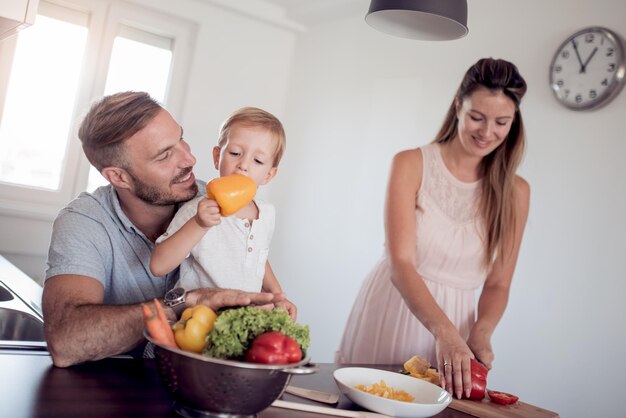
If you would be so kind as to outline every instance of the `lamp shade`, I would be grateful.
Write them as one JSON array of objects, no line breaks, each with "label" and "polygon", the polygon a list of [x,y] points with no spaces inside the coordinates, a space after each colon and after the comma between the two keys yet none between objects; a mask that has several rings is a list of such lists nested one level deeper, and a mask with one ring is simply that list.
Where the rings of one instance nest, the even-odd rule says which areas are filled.
[{"label": "lamp shade", "polygon": [[467,0],[372,0],[365,20],[372,27],[382,32],[395,36],[412,39],[432,41],[454,40],[463,37],[468,33],[467,22]]}]

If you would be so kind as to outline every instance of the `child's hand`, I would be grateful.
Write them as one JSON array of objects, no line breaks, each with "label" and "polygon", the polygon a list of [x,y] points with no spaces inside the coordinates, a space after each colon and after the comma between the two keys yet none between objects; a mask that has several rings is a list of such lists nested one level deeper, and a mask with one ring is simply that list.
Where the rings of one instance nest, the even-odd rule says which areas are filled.
[{"label": "child's hand", "polygon": [[198,204],[197,212],[195,216],[195,220],[198,225],[203,228],[209,228],[220,224],[221,221],[220,208],[215,200],[205,199],[201,199]]},{"label": "child's hand", "polygon": [[297,309],[295,305],[287,299],[283,299],[285,300],[274,302],[275,307],[279,307],[285,309],[293,320],[296,321],[297,315]]}]

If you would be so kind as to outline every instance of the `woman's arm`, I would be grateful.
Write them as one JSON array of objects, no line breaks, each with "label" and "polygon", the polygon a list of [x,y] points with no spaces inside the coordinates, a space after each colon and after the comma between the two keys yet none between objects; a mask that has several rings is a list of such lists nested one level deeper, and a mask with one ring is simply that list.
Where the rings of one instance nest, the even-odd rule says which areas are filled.
[{"label": "woman's arm", "polygon": [[503,253],[498,256],[484,284],[478,305],[477,320],[470,333],[468,344],[477,358],[490,369],[494,358],[490,341],[494,330],[504,313],[508,300],[510,288],[528,215],[530,196],[530,187],[524,179],[517,177],[515,183],[515,192],[516,212],[515,225],[512,229],[513,233],[505,242]]},{"label": "woman's arm", "polygon": [[161,276],[169,273],[181,264],[184,259],[188,256],[192,249],[202,238],[211,227],[219,224],[221,220],[219,207],[214,200],[204,199],[199,200],[196,214],[189,219],[179,230],[175,232],[168,238],[156,245],[151,256],[150,265],[151,272],[156,276]]},{"label": "woman's arm", "polygon": [[[434,336],[436,345],[438,369],[447,373],[441,373],[441,385],[459,396],[464,391],[469,394],[471,388],[470,373],[470,360],[473,356],[470,349],[453,324],[435,301],[420,275],[416,272],[416,199],[421,185],[423,161],[421,150],[411,150],[398,153],[393,160],[387,194],[385,213],[385,223],[386,239],[390,255],[393,284],[398,290],[411,311]],[[454,379],[455,387],[452,387],[452,370],[456,378]],[[453,365],[453,367],[444,366],[444,363]]]},{"label": "woman's arm", "polygon": [[443,333],[448,332],[454,327],[445,314],[439,307],[416,270],[416,222],[415,215],[417,194],[421,185],[423,161],[421,151],[417,150],[411,150],[398,153],[393,160],[387,193],[385,212],[385,225],[386,239],[390,256],[392,272],[392,281],[403,297],[409,308],[413,313],[435,337]]}]

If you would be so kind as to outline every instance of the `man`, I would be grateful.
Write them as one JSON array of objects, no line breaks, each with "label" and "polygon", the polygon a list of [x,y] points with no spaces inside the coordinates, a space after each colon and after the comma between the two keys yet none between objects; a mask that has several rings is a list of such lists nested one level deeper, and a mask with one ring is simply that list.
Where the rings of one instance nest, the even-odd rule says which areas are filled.
[{"label": "man", "polygon": [[[125,92],[106,97],[93,105],[80,126],[79,135],[86,157],[111,184],[96,190],[93,194],[83,193],[60,212],[54,223],[43,295],[44,328],[49,351],[56,366],[63,367],[89,360],[95,360],[141,348],[143,324],[141,303],[163,298],[177,280],[178,270],[165,276],[155,277],[150,272],[150,255],[156,239],[165,231],[179,204],[192,198],[198,193],[198,184],[192,171],[196,161],[183,137],[182,129],[169,113],[145,93]],[[166,307],[168,317],[172,320],[186,307],[201,303],[213,308],[253,304],[268,304],[284,299],[283,294],[253,293],[222,289],[197,289],[178,295],[176,308]]]}]

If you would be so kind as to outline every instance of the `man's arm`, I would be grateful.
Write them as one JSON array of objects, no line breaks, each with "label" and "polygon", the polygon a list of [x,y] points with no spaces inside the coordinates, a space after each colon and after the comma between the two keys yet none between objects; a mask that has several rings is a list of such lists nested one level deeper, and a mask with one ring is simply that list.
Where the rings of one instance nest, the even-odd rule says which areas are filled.
[{"label": "man's arm", "polygon": [[104,289],[101,283],[91,277],[75,275],[58,275],[47,280],[44,287],[42,302],[45,335],[54,364],[59,367],[65,367],[85,361],[100,359],[128,351],[142,341],[143,319],[140,304],[130,305],[103,305]]},{"label": "man's arm", "polygon": [[[60,275],[52,277],[46,281],[42,299],[45,335],[54,364],[58,367],[65,367],[85,361],[101,359],[128,351],[143,341],[143,320],[141,304],[127,305],[103,305],[104,290],[100,282],[87,276],[71,275]],[[185,307],[204,304],[215,310],[229,306],[262,305],[283,301],[285,294],[253,293],[230,289],[196,289],[188,293]],[[171,308],[166,307],[166,314],[171,321],[177,317]]]}]

